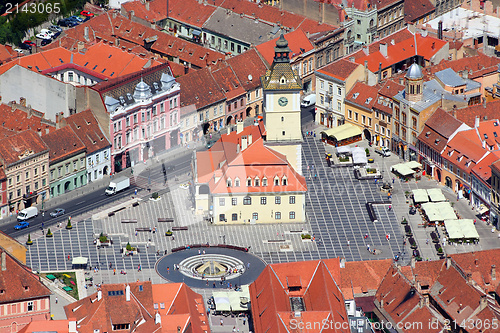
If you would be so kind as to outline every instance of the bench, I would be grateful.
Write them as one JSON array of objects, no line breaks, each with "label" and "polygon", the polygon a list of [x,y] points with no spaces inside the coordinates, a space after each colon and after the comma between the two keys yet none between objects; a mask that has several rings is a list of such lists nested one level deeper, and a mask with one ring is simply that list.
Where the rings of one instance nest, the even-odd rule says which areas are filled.
[{"label": "bench", "polygon": [[174,218],[159,218],[157,219],[158,223],[167,222],[174,222]]},{"label": "bench", "polygon": [[137,219],[123,219],[122,218],[121,223],[137,223]]},{"label": "bench", "polygon": [[172,227],[172,229],[170,230],[175,231],[179,231],[188,230],[188,227],[186,226],[180,226],[178,227]]},{"label": "bench", "polygon": [[135,228],[135,231],[148,232],[152,231],[152,229],[148,227],[141,227],[139,228]]}]

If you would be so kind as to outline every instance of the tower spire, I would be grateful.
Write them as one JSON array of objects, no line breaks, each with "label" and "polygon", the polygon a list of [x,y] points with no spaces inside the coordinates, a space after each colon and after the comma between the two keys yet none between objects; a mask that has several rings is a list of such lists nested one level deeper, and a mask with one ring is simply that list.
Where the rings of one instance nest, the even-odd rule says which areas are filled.
[{"label": "tower spire", "polygon": [[288,42],[285,38],[282,32],[279,38],[276,43],[276,45],[274,49],[275,51],[274,62],[288,62],[289,64],[289,54],[291,51],[289,47],[288,46]]}]

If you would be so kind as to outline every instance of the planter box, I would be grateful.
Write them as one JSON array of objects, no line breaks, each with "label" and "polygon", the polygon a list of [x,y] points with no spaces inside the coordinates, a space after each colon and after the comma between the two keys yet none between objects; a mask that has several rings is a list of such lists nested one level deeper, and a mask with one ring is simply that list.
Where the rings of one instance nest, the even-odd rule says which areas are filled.
[{"label": "planter box", "polygon": [[151,201],[157,201],[161,200],[161,196],[159,196],[159,197],[155,199],[151,197],[148,199]]},{"label": "planter box", "polygon": [[311,237],[311,239],[303,238],[305,239],[301,239],[303,243],[313,242],[311,241],[313,241]]}]

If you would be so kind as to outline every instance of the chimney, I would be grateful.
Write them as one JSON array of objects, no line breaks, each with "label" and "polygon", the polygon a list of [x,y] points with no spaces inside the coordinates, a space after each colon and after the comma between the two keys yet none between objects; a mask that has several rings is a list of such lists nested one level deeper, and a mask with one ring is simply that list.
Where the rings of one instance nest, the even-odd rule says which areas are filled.
[{"label": "chimney", "polygon": [[344,258],[340,258],[340,268],[345,268],[346,259]]},{"label": "chimney", "polygon": [[252,140],[252,135],[250,135],[252,134],[248,135],[248,145],[251,145],[253,141]]},{"label": "chimney", "polygon": [[89,28],[90,27],[86,26],[84,28],[84,39],[87,41],[89,41]]},{"label": "chimney", "polygon": [[236,147],[236,153],[239,154],[240,152],[240,144],[238,143]]},{"label": "chimney", "polygon": [[242,121],[238,121],[236,125],[237,125],[237,134],[241,133],[243,131],[244,125]]},{"label": "chimney", "polygon": [[146,10],[149,11],[150,10],[150,6],[149,1],[146,1],[145,6]]},{"label": "chimney", "polygon": [[451,266],[451,256],[447,256],[446,259],[446,267],[448,270]]},{"label": "chimney", "polygon": [[4,251],[2,251],[1,258],[1,271],[6,271],[6,252]]},{"label": "chimney", "polygon": [[415,269],[415,263],[416,261],[414,256],[411,257],[411,261],[410,265],[411,263],[411,268]]},{"label": "chimney", "polygon": [[157,312],[155,315],[155,324],[161,324],[161,315]]},{"label": "chimney", "polygon": [[485,309],[486,308],[488,303],[487,299],[487,295],[482,295],[480,299],[480,302],[479,307],[480,311]]},{"label": "chimney", "polygon": [[432,42],[431,49],[433,49],[434,51],[435,47],[435,42]]},{"label": "chimney", "polygon": [[366,45],[363,46],[363,52],[366,54],[364,55],[369,55],[369,47]]},{"label": "chimney", "polygon": [[189,68],[187,62],[184,62],[184,74],[188,74]]},{"label": "chimney", "polygon": [[475,118],[475,121],[474,128],[478,128],[479,126],[480,119],[477,115]]},{"label": "chimney", "polygon": [[126,287],[126,301],[129,302],[130,300],[130,287],[128,284]]},{"label": "chimney", "polygon": [[56,114],[56,129],[58,129],[64,127],[65,123],[66,123],[64,117],[64,113],[62,112]]},{"label": "chimney", "polygon": [[386,58],[387,58],[387,43],[379,43],[379,50],[382,55]]},{"label": "chimney", "polygon": [[241,151],[243,151],[248,147],[248,143],[247,138],[246,136],[242,136],[241,141]]},{"label": "chimney", "polygon": [[483,107],[486,108],[486,98],[484,97],[482,97]]},{"label": "chimney", "polygon": [[102,290],[98,290],[97,295],[97,301],[100,301],[102,298]]},{"label": "chimney", "polygon": [[429,296],[427,295],[423,295],[421,299],[420,300],[420,307],[428,306],[429,304]]},{"label": "chimney", "polygon": [[129,18],[131,21],[134,17],[135,13],[132,9],[129,13]]},{"label": "chimney", "polygon": [[492,280],[496,280],[496,265],[492,264],[494,265],[491,265],[491,278]]},{"label": "chimney", "polygon": [[383,63],[379,62],[378,78],[378,82],[380,82],[382,77],[382,64]]},{"label": "chimney", "polygon": [[19,103],[20,105],[25,107],[26,105],[26,98],[22,97],[20,97],[20,101]]},{"label": "chimney", "polygon": [[79,332],[77,330],[77,322],[75,321],[69,321],[68,326],[68,332],[71,333],[75,333]]},{"label": "chimney", "polygon": [[443,23],[444,22],[440,21],[438,23],[438,33],[437,38],[439,39],[443,39]]},{"label": "chimney", "polygon": [[364,62],[364,83],[367,84],[368,84],[368,62],[366,59]]}]

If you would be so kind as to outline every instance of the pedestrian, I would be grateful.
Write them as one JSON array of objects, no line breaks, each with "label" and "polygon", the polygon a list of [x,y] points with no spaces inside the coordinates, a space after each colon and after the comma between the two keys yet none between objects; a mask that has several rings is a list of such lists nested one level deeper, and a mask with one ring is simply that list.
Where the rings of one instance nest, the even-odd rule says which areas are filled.
[{"label": "pedestrian", "polygon": [[393,185],[395,182],[395,178],[393,176],[392,181]]},{"label": "pedestrian", "polygon": [[350,242],[351,241],[347,240],[347,246],[350,246]]},{"label": "pedestrian", "polygon": [[116,268],[114,268],[113,271],[113,275],[116,275]]},{"label": "pedestrian", "polygon": [[389,241],[391,237],[389,233],[388,235],[388,239]]},{"label": "pedestrian", "polygon": [[138,268],[138,272],[142,271],[141,270],[141,266],[139,263]]},{"label": "pedestrian", "polygon": [[201,254],[201,250],[199,248],[198,252],[199,256]]},{"label": "pedestrian", "polygon": [[67,259],[69,262],[70,258],[70,254],[67,255]]},{"label": "pedestrian", "polygon": [[248,271],[250,268],[250,263],[248,261],[247,266]]},{"label": "pedestrian", "polygon": [[58,298],[56,295],[55,299],[55,303],[58,304]]},{"label": "pedestrian", "polygon": [[370,252],[370,245],[368,243],[367,248],[368,252]]},{"label": "pedestrian", "polygon": [[429,240],[427,238],[426,240],[426,244],[428,245],[429,244]]},{"label": "pedestrian", "polygon": [[173,241],[175,240],[175,236],[173,234],[171,238],[172,238],[172,242]]},{"label": "pedestrian", "polygon": [[207,254],[206,253],[205,250],[202,251],[203,255]]},{"label": "pedestrian", "polygon": [[135,231],[135,235],[137,238],[138,235],[138,231]]},{"label": "pedestrian", "polygon": [[223,326],[223,318],[221,318],[220,321],[220,325]]},{"label": "pedestrian", "polygon": [[367,239],[368,238],[368,234],[365,234],[364,238]]},{"label": "pedestrian", "polygon": [[135,196],[137,196],[137,192],[138,192],[136,188],[134,194],[135,192]]},{"label": "pedestrian", "polygon": [[392,206],[390,205],[389,204],[388,211],[391,211],[392,210]]},{"label": "pedestrian", "polygon": [[109,266],[110,270],[112,267],[112,263],[110,261]]},{"label": "pedestrian", "polygon": [[216,288],[216,285],[214,281],[213,284],[213,288]]}]

